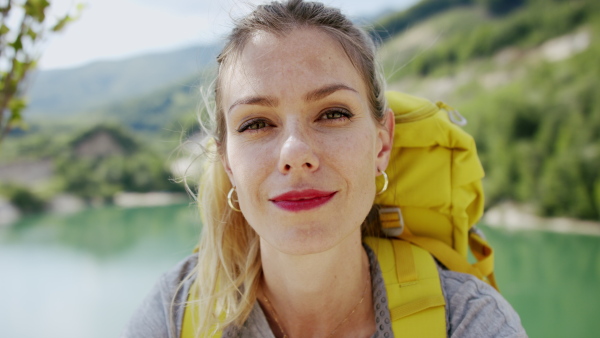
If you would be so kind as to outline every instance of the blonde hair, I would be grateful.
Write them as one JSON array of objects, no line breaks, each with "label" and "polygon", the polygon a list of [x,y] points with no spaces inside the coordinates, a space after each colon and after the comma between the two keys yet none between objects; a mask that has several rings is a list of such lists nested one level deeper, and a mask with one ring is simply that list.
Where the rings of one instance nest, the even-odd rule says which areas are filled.
[{"label": "blonde hair", "polygon": [[[370,37],[336,9],[327,7],[320,3],[290,0],[285,2],[274,2],[256,7],[254,11],[236,22],[235,26],[218,58],[219,69],[214,85],[214,109],[207,109],[200,120],[209,141],[206,148],[207,155],[198,193],[198,200],[203,227],[199,245],[198,263],[194,273],[197,280],[193,285],[197,298],[194,302],[198,302],[198,316],[195,320],[198,336],[209,335],[230,325],[241,326],[247,319],[255,302],[262,274],[259,238],[240,212],[233,211],[227,204],[227,193],[231,188],[231,184],[218,157],[226,152],[226,128],[222,102],[221,84],[226,67],[232,67],[249,39],[255,33],[261,31],[283,36],[293,30],[301,28],[314,28],[322,30],[339,43],[354,66],[362,77],[367,87],[370,109],[375,120],[382,121],[387,108],[384,93],[384,79],[375,58],[375,45]],[[372,212],[365,223],[371,224],[369,232],[377,231],[372,220]]]}]

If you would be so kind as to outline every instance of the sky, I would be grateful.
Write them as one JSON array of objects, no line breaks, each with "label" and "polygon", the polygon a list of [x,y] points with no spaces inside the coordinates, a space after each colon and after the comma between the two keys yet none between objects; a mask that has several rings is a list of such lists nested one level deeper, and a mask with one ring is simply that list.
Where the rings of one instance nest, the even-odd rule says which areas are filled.
[{"label": "sky", "polygon": [[[71,24],[63,31],[49,37],[41,50],[42,56],[38,64],[41,69],[70,68],[87,64],[94,61],[120,59],[152,52],[168,51],[189,46],[218,41],[232,28],[231,17],[237,17],[248,12],[251,5],[268,2],[264,0],[50,0],[51,4],[50,17],[56,17],[69,11],[74,12],[77,3],[83,3],[85,7],[79,19]],[[416,0],[323,0],[325,4],[340,8],[342,12],[351,17],[359,17],[375,15],[389,9],[400,10],[418,1]]]}]

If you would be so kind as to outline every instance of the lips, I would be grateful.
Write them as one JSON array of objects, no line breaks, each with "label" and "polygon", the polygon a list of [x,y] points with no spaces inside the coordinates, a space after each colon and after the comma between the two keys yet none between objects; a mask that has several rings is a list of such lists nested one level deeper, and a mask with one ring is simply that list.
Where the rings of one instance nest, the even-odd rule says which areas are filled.
[{"label": "lips", "polygon": [[311,189],[306,189],[308,190],[292,191],[288,192],[275,197],[269,200],[272,202],[278,207],[285,210],[295,212],[313,209],[329,202],[337,192],[335,191],[323,191]]}]

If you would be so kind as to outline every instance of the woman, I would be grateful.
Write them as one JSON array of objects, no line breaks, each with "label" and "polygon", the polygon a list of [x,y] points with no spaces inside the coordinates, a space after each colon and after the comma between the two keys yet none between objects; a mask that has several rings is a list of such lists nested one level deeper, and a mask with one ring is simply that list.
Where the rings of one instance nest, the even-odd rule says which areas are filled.
[{"label": "woman", "polygon": [[[378,225],[367,221],[376,193],[376,177],[384,173],[389,160],[394,124],[393,114],[386,106],[382,77],[375,64],[374,46],[369,37],[336,10],[318,3],[291,1],[260,6],[238,23],[218,59],[219,70],[215,86],[216,111],[210,118],[210,140],[206,149],[218,155],[207,161],[200,188],[199,203],[204,226],[197,255],[191,256],[163,277],[126,329],[125,337],[180,337],[184,313],[193,317],[195,334],[202,337],[218,332],[224,336],[269,337],[393,336],[378,262],[370,247],[362,244],[362,233]],[[440,274],[446,301],[447,336],[525,336],[518,317],[506,302],[491,288],[469,276],[442,270]],[[197,305],[197,312],[185,311],[189,292],[193,295],[189,302]]]}]

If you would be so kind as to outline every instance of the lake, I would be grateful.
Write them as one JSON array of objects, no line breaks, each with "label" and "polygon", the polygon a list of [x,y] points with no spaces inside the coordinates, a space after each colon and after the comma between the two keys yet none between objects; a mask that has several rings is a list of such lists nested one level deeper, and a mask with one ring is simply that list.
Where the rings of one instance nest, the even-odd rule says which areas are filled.
[{"label": "lake", "polygon": [[[199,218],[195,207],[186,205],[162,207],[125,209],[113,207],[86,210],[73,215],[44,215],[27,217],[10,228],[0,229],[0,337],[7,338],[71,338],[89,337],[94,338],[117,337],[130,316],[162,273],[192,252],[199,235]],[[481,226],[496,251],[496,274],[502,293],[518,312],[530,337],[596,337],[600,331],[600,259],[600,237],[562,234],[539,231],[522,231],[512,232]]]}]

